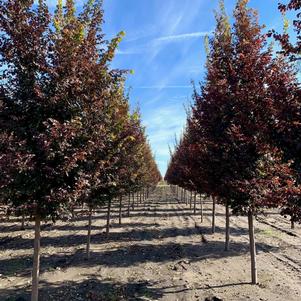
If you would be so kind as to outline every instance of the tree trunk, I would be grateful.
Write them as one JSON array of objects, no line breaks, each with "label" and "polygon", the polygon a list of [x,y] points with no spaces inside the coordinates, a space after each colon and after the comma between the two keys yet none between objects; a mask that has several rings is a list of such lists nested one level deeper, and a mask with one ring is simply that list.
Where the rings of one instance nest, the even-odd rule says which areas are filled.
[{"label": "tree trunk", "polygon": [[225,213],[226,221],[225,238],[225,251],[228,251],[229,249],[230,233],[230,220],[229,205],[227,201],[226,203],[226,208],[225,206],[226,211]]},{"label": "tree trunk", "polygon": [[295,227],[294,221],[291,219],[291,229],[294,229]]},{"label": "tree trunk", "polygon": [[31,301],[38,301],[38,294],[39,276],[40,256],[40,228],[41,220],[39,215],[36,215],[35,220],[35,229],[34,248],[33,266],[32,277],[32,288]]},{"label": "tree trunk", "polygon": [[131,198],[131,194],[129,191],[128,197],[128,201],[127,216],[129,217],[130,216],[130,212]]},{"label": "tree trunk", "polygon": [[197,194],[198,193],[194,192],[194,215],[196,215],[196,200]]},{"label": "tree trunk", "polygon": [[201,194],[200,195],[200,204],[201,218],[201,223],[203,223],[203,202]]},{"label": "tree trunk", "polygon": [[92,208],[89,208],[88,223],[88,230],[87,241],[86,250],[86,254],[88,261],[90,258],[90,248],[91,236],[91,232],[92,216]]},{"label": "tree trunk", "polygon": [[191,190],[190,195],[190,211],[192,208],[192,203],[193,193]]},{"label": "tree trunk", "polygon": [[256,249],[254,233],[253,217],[253,213],[252,210],[249,210],[248,215],[249,232],[250,246],[251,264],[251,272],[252,284],[257,284],[257,276],[256,257]]},{"label": "tree trunk", "polygon": [[216,199],[214,195],[212,198],[213,203],[212,206],[212,233],[215,233],[215,215],[216,203]]},{"label": "tree trunk", "polygon": [[108,203],[107,216],[106,231],[106,236],[108,237],[110,225],[110,221],[111,205],[111,199],[109,199]]},{"label": "tree trunk", "polygon": [[135,194],[133,191],[132,196],[132,210],[134,210],[135,202]]},{"label": "tree trunk", "polygon": [[119,198],[119,225],[121,225],[122,213],[122,195],[120,195]]},{"label": "tree trunk", "polygon": [[25,230],[25,215],[23,212],[22,214],[21,226],[20,230]]}]

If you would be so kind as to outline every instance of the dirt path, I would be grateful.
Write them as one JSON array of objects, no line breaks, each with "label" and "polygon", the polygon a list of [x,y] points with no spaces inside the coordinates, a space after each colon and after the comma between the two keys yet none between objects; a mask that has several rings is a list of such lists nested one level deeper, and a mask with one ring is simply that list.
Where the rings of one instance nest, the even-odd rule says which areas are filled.
[{"label": "dirt path", "polygon": [[[100,210],[93,218],[91,257],[90,262],[85,259],[85,248],[87,229],[87,220],[85,216],[79,217],[70,222],[59,221],[54,225],[45,225],[42,235],[41,285],[40,300],[70,301],[85,300],[100,301],[133,300],[160,300],[169,301],[210,300],[214,297],[227,301],[260,300],[271,300],[301,301],[301,231],[298,225],[294,231],[289,230],[289,223],[273,212],[267,218],[259,217],[255,224],[258,255],[258,273],[260,284],[256,286],[250,285],[247,221],[246,217],[231,217],[231,250],[224,253],[224,208],[217,205],[216,233],[211,235],[211,204],[207,200],[204,209],[205,221],[201,224],[199,215],[194,216],[186,205],[178,202],[167,187],[159,187],[145,204],[141,204],[131,212],[131,217],[122,219],[123,225],[118,226],[118,208],[114,208],[110,237],[106,239],[104,234],[105,210]],[[25,231],[20,231],[13,220],[8,223],[0,223],[0,300],[29,300],[31,261],[33,232],[30,224]]]}]

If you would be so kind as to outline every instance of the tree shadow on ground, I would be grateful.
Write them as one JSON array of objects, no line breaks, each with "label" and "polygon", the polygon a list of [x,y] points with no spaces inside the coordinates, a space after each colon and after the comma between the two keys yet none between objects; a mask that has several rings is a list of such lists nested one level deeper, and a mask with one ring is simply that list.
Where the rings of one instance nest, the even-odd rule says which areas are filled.
[{"label": "tree shadow on ground", "polygon": [[[91,239],[92,243],[103,244],[114,242],[126,242],[149,241],[157,239],[172,238],[179,236],[200,235],[200,230],[196,228],[165,228],[161,229],[156,226],[156,229],[148,229],[142,225],[141,229],[133,229],[129,231],[115,232],[110,232],[107,238],[104,232],[100,232],[100,226],[96,228],[99,232],[91,235]],[[42,248],[45,247],[72,247],[87,243],[87,235],[75,233],[66,235],[60,235],[53,237],[48,237],[46,232],[42,232],[41,243]],[[7,243],[3,240],[3,243],[0,242],[0,250],[25,250],[31,248],[33,244],[33,240],[22,236],[18,236],[9,239]],[[84,226],[84,230],[88,230]]]},{"label": "tree shadow on ground", "polygon": [[[79,250],[74,254],[67,255],[65,254],[54,254],[46,256],[42,254],[41,261],[41,268],[42,272],[53,270],[58,268],[63,269],[70,267],[95,267],[99,266],[116,267],[131,267],[140,264],[151,262],[155,263],[172,262],[176,260],[185,259],[191,262],[200,261],[206,259],[214,259],[239,256],[249,252],[249,244],[241,242],[232,242],[230,251],[224,253],[224,242],[220,241],[211,241],[207,243],[192,244],[190,243],[177,243],[171,242],[164,244],[139,244],[105,250],[101,251],[94,250],[92,245],[91,259],[87,262],[84,250]],[[21,257],[4,259],[0,260],[0,274],[7,276],[23,276],[30,275],[32,264],[32,256]],[[263,243],[257,243],[257,248],[263,252],[276,251],[279,249]]]},{"label": "tree shadow on ground", "polygon": [[[52,284],[45,282],[40,282],[39,301],[57,301],[61,300],[68,301],[114,301],[135,301],[150,300],[157,300],[163,296],[162,289],[153,287],[156,284],[145,281],[135,281],[127,283],[115,282],[111,280],[100,280],[94,277],[80,282],[70,281],[56,284]],[[0,290],[0,297],[1,301],[30,301],[30,286],[29,288],[5,289]]]},{"label": "tree shadow on ground", "polygon": [[[202,224],[180,228],[175,227],[171,228],[160,228],[158,223],[147,224],[141,223],[129,223],[120,225],[116,224],[112,224],[112,229],[121,227],[122,231],[118,232],[111,231],[107,237],[104,232],[105,226],[92,226],[92,230],[91,241],[96,244],[103,244],[115,242],[135,242],[157,240],[162,240],[168,238],[175,238],[180,236],[187,237],[196,235],[200,236],[200,242],[202,239],[201,235],[209,235],[212,233],[211,226],[207,226]],[[87,240],[87,235],[82,233],[78,233],[78,231],[87,231],[87,225],[80,226],[66,225],[61,225],[59,226],[51,226],[46,231],[42,231],[41,246],[44,247],[74,247],[85,244]],[[0,250],[25,250],[31,248],[33,244],[33,239],[19,235],[14,237],[5,237],[0,240]],[[230,235],[233,236],[248,235],[248,229],[240,227],[230,227]],[[215,233],[225,233],[225,228],[223,227],[215,226]],[[48,233],[54,234],[53,230],[64,231],[66,233],[60,233],[58,232],[56,236],[48,236]],[[126,228],[131,226],[131,230]]]}]

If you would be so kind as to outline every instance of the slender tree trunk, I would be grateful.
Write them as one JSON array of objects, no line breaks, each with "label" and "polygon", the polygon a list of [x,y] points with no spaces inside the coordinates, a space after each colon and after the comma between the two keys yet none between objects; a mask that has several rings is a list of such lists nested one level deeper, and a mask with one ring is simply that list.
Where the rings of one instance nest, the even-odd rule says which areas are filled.
[{"label": "slender tree trunk", "polygon": [[203,202],[201,194],[200,195],[200,204],[201,218],[201,223],[203,223]]},{"label": "slender tree trunk", "polygon": [[229,205],[227,201],[226,200],[226,204],[225,209],[226,209],[225,214],[226,221],[225,238],[225,251],[228,251],[229,250],[230,234],[230,220]]},{"label": "slender tree trunk", "polygon": [[128,197],[128,201],[127,216],[129,217],[130,216],[130,212],[131,198],[131,194],[129,191]]},{"label": "slender tree trunk", "polygon": [[212,198],[212,233],[215,233],[215,215],[216,203],[216,199],[214,195]]},{"label": "slender tree trunk", "polygon": [[191,190],[190,195],[190,211],[192,208],[192,203],[193,193]]},{"label": "slender tree trunk", "polygon": [[32,288],[31,301],[38,301],[38,294],[39,276],[40,256],[40,228],[41,220],[39,215],[36,215],[35,220],[35,229],[34,248],[33,266],[32,277]]},{"label": "slender tree trunk", "polygon": [[135,202],[135,194],[133,191],[132,196],[132,210],[134,210]]},{"label": "slender tree trunk", "polygon": [[20,230],[25,230],[25,215],[23,212],[22,214],[21,226]]},{"label": "slender tree trunk", "polygon": [[291,219],[291,229],[294,229],[295,227],[294,221]]},{"label": "slender tree trunk", "polygon": [[188,204],[188,199],[187,190],[185,190],[185,197],[186,207]]},{"label": "slender tree trunk", "polygon": [[197,194],[198,193],[194,192],[194,215],[196,215],[196,200]]},{"label": "slender tree trunk", "polygon": [[256,249],[254,233],[253,216],[253,214],[252,210],[249,210],[248,215],[249,232],[250,246],[251,264],[251,279],[252,279],[251,283],[253,284],[257,284],[257,275],[256,256]]},{"label": "slender tree trunk", "polygon": [[180,201],[182,204],[183,200],[183,189],[181,187],[181,197]]},{"label": "slender tree trunk", "polygon": [[130,217],[130,213],[131,203],[131,194],[129,191],[128,198],[128,209],[127,216]]},{"label": "slender tree trunk", "polygon": [[90,248],[91,236],[91,232],[92,216],[92,208],[89,208],[88,223],[88,230],[87,241],[86,250],[86,254],[88,261],[90,258]]},{"label": "slender tree trunk", "polygon": [[111,199],[109,199],[108,203],[107,216],[106,231],[106,236],[108,237],[110,225],[110,221],[111,209]]},{"label": "slender tree trunk", "polygon": [[122,195],[120,195],[119,198],[119,225],[121,225],[122,213]]}]

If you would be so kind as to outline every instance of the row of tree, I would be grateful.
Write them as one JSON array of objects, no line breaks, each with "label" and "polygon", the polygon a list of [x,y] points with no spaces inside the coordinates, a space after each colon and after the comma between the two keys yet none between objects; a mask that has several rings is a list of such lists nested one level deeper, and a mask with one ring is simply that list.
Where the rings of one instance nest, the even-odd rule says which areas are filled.
[{"label": "row of tree", "polygon": [[[127,71],[111,69],[110,64],[124,33],[120,33],[110,41],[106,41],[102,31],[103,13],[101,0],[88,0],[80,13],[76,13],[74,1],[67,0],[63,6],[63,1],[59,0],[54,15],[50,13],[44,0],[39,0],[37,5],[34,0],[0,0],[0,203],[8,207],[10,212],[18,215],[31,216],[35,223],[34,257],[32,301],[38,300],[39,257],[40,243],[40,222],[50,217],[54,222],[67,210],[72,211],[75,206],[85,203],[89,212],[89,236],[91,227],[91,216],[94,208],[107,203],[109,213],[112,199],[155,186],[161,177],[155,162],[140,119],[139,111],[130,112],[128,97],[125,93],[124,84]],[[87,251],[89,253],[89,237]]]},{"label": "row of tree", "polygon": [[[291,45],[288,33],[278,34],[274,31],[264,34],[255,10],[248,8],[248,0],[238,0],[234,12],[234,23],[232,27],[225,12],[224,3],[220,0],[220,10],[216,14],[216,27],[213,38],[207,42],[207,70],[205,81],[201,84],[200,91],[194,90],[194,102],[188,115],[186,128],[172,155],[165,178],[170,183],[191,191],[212,196],[214,210],[216,201],[226,206],[226,251],[229,245],[229,208],[236,214],[247,215],[249,223],[252,281],[253,285],[257,283],[255,241],[254,236],[253,217],[265,208],[281,208],[282,215],[290,215],[292,223],[301,220],[301,108],[300,87],[294,62],[300,59],[300,11],[297,11],[297,17],[294,23],[297,35],[297,45]],[[272,45],[267,45],[268,37],[273,35],[282,44],[283,50],[275,56]],[[284,12],[289,9],[300,10],[301,2],[297,0],[278,7]]]}]

